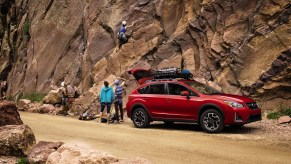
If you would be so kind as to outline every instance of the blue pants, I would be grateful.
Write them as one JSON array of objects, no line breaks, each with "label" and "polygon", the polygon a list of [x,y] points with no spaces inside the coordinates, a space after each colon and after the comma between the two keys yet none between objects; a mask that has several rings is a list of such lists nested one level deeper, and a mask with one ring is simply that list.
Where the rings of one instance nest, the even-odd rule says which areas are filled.
[{"label": "blue pants", "polygon": [[103,102],[101,104],[101,112],[103,112],[106,106],[107,108],[107,113],[111,113],[110,112],[111,103],[105,102],[107,103]]}]

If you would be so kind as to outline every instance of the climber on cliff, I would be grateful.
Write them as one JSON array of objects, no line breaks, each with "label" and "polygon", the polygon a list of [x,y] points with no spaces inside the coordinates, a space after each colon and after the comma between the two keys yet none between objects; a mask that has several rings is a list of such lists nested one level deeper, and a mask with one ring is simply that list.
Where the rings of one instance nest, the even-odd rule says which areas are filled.
[{"label": "climber on cliff", "polygon": [[127,43],[127,38],[125,32],[126,34],[126,26],[127,22],[126,21],[122,21],[122,27],[121,25],[120,30],[117,34],[117,35],[119,42],[118,44],[119,46],[120,49],[122,45],[126,43]]}]

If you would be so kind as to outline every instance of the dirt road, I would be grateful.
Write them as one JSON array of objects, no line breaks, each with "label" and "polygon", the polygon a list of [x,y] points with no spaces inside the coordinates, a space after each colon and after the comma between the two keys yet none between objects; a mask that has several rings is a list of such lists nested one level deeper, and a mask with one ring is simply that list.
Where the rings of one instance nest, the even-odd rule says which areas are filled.
[{"label": "dirt road", "polygon": [[148,129],[140,129],[134,128],[131,121],[127,120],[122,124],[113,124],[109,125],[103,124],[99,124],[95,121],[80,121],[73,118],[27,113],[21,112],[20,114],[23,121],[32,128],[35,134],[37,141],[62,141],[68,143],[73,142],[89,144],[96,149],[106,151],[119,158],[136,157],[140,157],[148,159],[155,163],[165,163],[169,164],[186,163],[290,163],[291,159],[291,148],[287,146],[282,146],[266,142],[263,138],[268,136],[255,136],[248,134],[248,130],[235,130],[235,134],[231,132],[234,130],[228,130],[221,134],[207,134],[202,131],[199,126],[187,124],[175,124],[170,126],[160,123],[153,124]]}]

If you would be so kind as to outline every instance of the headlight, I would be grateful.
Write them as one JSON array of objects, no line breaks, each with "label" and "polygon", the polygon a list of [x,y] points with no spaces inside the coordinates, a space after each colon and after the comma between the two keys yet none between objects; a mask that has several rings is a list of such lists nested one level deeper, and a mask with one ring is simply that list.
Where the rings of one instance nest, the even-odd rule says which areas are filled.
[{"label": "headlight", "polygon": [[245,107],[241,104],[236,102],[228,101],[224,101],[225,103],[231,107],[236,108],[242,108]]}]

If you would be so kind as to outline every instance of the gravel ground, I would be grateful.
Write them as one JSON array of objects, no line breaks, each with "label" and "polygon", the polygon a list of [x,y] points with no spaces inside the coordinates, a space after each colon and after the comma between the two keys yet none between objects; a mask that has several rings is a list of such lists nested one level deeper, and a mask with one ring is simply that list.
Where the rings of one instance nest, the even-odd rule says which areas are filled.
[{"label": "gravel ground", "polygon": [[291,147],[291,123],[283,124],[279,124],[277,120],[269,120],[265,119],[267,120],[262,120],[262,121],[247,125],[245,126],[248,127],[252,128],[261,129],[259,130],[254,131],[250,134],[266,136],[266,138],[265,139],[275,143],[284,145],[290,147]]},{"label": "gravel ground", "polygon": [[243,127],[235,129],[234,128],[226,127],[223,133],[218,135],[224,136],[222,137],[227,137],[240,140],[240,139],[245,140],[256,140],[259,142],[265,142],[269,144],[273,144],[280,145],[286,147],[291,148],[291,123],[281,124],[279,124],[277,120],[275,120],[263,119],[263,120],[245,125]]}]

